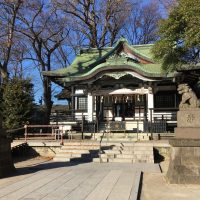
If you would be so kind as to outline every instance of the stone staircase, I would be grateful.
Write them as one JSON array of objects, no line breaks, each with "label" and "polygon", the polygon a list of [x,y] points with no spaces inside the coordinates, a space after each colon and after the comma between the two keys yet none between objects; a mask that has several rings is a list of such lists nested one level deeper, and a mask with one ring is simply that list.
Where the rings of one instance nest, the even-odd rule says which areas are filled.
[{"label": "stone staircase", "polygon": [[[150,133],[146,133],[138,132],[137,134],[137,128],[132,128],[133,124],[132,125],[128,124],[126,125],[130,127],[129,128],[127,131],[118,130],[120,131],[114,130],[116,131],[110,130],[109,123],[107,122],[101,122],[99,125],[99,129],[97,134],[96,132],[96,138],[97,140],[108,141],[112,142],[113,141],[118,141],[118,142],[122,141],[126,142],[127,141],[131,142],[140,141],[149,141],[151,136],[151,134]],[[102,134],[105,133],[103,138],[102,139]]]},{"label": "stone staircase", "polygon": [[106,162],[125,163],[154,163],[153,146],[152,144],[148,143],[115,143],[117,144],[113,145],[111,149],[107,150],[102,150],[99,156],[99,158],[95,158],[94,157],[93,162],[107,163]]},{"label": "stone staircase", "polygon": [[94,157],[98,157],[99,150],[100,144],[99,146],[99,142],[67,142],[69,143],[65,143],[57,153],[53,159],[55,161],[62,162],[69,161],[89,162],[89,161],[91,162]]}]

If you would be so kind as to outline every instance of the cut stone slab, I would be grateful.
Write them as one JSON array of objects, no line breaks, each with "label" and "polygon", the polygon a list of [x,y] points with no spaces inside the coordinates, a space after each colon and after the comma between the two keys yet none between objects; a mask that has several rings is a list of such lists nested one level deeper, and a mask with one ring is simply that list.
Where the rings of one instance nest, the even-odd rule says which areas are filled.
[{"label": "cut stone slab", "polygon": [[166,176],[167,178],[170,183],[183,184],[200,184],[200,139],[174,139],[169,141],[172,146],[172,151],[168,171]]}]

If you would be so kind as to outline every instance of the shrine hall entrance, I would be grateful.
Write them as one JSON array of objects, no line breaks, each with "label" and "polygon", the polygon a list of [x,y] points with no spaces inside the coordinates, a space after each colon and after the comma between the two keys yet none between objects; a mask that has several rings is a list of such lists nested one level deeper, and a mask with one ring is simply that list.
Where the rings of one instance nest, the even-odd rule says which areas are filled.
[{"label": "shrine hall entrance", "polygon": [[132,103],[117,103],[115,104],[114,105],[114,117],[123,117],[121,118],[128,117],[133,117],[135,113],[134,110],[134,104]]},{"label": "shrine hall entrance", "polygon": [[106,121],[112,120],[113,121],[135,120],[141,120],[147,117],[147,105],[146,101],[147,101],[145,93],[144,95],[124,95],[120,96],[104,97],[103,110],[103,114],[105,122]]}]

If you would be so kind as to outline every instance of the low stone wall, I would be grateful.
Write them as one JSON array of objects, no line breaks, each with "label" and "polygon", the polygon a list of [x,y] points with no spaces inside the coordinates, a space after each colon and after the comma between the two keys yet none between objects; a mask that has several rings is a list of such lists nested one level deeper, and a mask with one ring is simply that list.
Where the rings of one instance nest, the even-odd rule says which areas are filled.
[{"label": "low stone wall", "polygon": [[31,153],[39,154],[40,156],[49,157],[54,157],[56,153],[60,150],[61,146],[59,143],[43,142],[28,142],[28,144],[31,148],[30,154]]},{"label": "low stone wall", "polygon": [[170,143],[172,147],[172,152],[171,154],[170,163],[166,177],[170,183],[183,184],[200,184],[200,140],[198,139],[174,139],[170,141]]},{"label": "low stone wall", "polygon": [[0,177],[1,177],[5,176],[11,173],[15,170],[11,155],[11,151],[10,140],[5,138],[0,138]]},{"label": "low stone wall", "polygon": [[30,147],[33,148],[31,149],[40,155],[40,156],[47,157],[54,157],[56,153],[60,150],[60,147],[46,146],[39,146],[37,147],[35,146]]}]

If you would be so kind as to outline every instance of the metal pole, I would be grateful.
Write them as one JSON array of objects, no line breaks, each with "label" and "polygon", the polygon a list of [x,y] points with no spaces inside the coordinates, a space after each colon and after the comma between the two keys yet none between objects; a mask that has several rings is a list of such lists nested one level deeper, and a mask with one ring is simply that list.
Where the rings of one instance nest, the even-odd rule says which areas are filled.
[{"label": "metal pole", "polygon": [[153,130],[152,123],[153,125],[152,120],[152,109],[150,109],[150,127],[151,139],[153,139]]},{"label": "metal pole", "polygon": [[82,124],[81,128],[82,136],[82,141],[84,138],[84,133],[83,135],[84,127],[84,116],[82,112]]},{"label": "metal pole", "polygon": [[139,121],[137,119],[137,142],[138,140],[138,133],[139,125]]},{"label": "metal pole", "polygon": [[27,136],[28,132],[27,131],[28,125],[24,125],[25,133],[24,134],[25,138],[25,142],[27,142]]},{"label": "metal pole", "polygon": [[63,133],[64,130],[62,125],[61,139],[61,143],[59,144],[64,145],[63,135],[64,131]]}]

